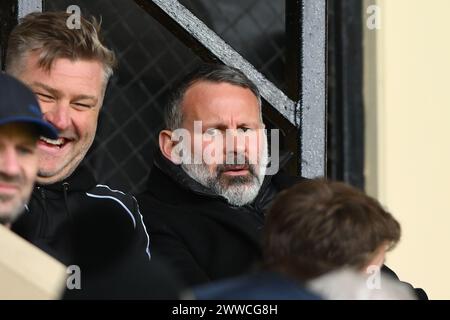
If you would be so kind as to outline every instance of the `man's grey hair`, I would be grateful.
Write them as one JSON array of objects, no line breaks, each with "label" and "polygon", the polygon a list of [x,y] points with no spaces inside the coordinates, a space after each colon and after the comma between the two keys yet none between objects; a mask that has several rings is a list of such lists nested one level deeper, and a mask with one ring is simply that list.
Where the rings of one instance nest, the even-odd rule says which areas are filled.
[{"label": "man's grey hair", "polygon": [[190,87],[196,83],[202,81],[216,83],[226,83],[242,87],[251,90],[258,100],[260,111],[260,120],[262,123],[261,98],[259,90],[257,87],[243,72],[236,68],[220,64],[205,64],[207,63],[201,65],[196,69],[185,77],[178,85],[173,92],[170,97],[164,113],[164,120],[166,128],[172,131],[181,127],[183,120],[183,114],[181,106],[185,94]]},{"label": "man's grey hair", "polygon": [[80,17],[80,25],[79,29],[68,29],[67,22],[71,14],[63,11],[53,12],[34,12],[27,15],[21,19],[21,23],[16,26],[10,33],[6,55],[6,72],[17,77],[23,72],[26,65],[24,60],[30,53],[39,52],[38,66],[49,72],[54,62],[58,59],[64,58],[72,61],[81,60],[93,60],[101,63],[104,71],[104,87],[105,89],[109,79],[113,73],[113,70],[117,64],[117,60],[114,52],[106,47],[102,40],[101,33],[101,22],[94,17]]}]

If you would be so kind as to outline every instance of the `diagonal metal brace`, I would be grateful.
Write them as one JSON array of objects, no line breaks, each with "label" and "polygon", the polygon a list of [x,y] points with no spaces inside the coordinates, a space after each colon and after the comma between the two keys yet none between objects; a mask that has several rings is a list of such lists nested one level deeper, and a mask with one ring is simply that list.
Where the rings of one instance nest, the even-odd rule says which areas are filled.
[{"label": "diagonal metal brace", "polygon": [[263,98],[293,125],[298,127],[299,122],[296,118],[296,104],[282,91],[257,70],[245,59],[212,30],[208,27],[191,12],[176,0],[134,0],[138,5],[147,11],[165,27],[170,26],[170,30],[175,30],[174,34],[182,41],[186,43],[205,60],[218,60],[227,65],[238,68],[250,79],[256,84],[260,91]]}]

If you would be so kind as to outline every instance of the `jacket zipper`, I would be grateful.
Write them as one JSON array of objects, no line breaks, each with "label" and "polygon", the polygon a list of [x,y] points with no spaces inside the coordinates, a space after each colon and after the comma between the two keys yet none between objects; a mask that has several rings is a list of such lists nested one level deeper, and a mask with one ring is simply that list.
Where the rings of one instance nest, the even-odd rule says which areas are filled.
[{"label": "jacket zipper", "polygon": [[45,229],[48,224],[49,217],[48,216],[47,208],[46,197],[44,189],[40,187],[37,187],[40,193],[42,202],[43,210],[43,214],[39,232],[41,238],[45,236]]},{"label": "jacket zipper", "polygon": [[64,182],[62,183],[63,189],[64,201],[67,214],[70,220],[72,220],[72,216],[71,216],[68,204],[68,194],[69,184],[68,182]]}]

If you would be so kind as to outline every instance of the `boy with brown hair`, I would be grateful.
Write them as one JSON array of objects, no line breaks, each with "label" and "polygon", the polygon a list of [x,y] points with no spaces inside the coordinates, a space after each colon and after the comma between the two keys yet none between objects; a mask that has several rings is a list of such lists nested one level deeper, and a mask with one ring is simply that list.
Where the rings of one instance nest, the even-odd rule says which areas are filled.
[{"label": "boy with brown hair", "polygon": [[344,183],[316,179],[303,182],[281,193],[275,201],[267,217],[264,236],[264,247],[265,261],[268,268],[286,275],[305,284],[311,289],[325,298],[334,299],[413,299],[411,291],[400,283],[395,283],[387,278],[380,278],[380,287],[372,289],[364,274],[372,276],[374,272],[381,276],[379,272],[384,263],[386,252],[392,249],[400,240],[401,230],[399,222],[375,200],[359,190]]}]

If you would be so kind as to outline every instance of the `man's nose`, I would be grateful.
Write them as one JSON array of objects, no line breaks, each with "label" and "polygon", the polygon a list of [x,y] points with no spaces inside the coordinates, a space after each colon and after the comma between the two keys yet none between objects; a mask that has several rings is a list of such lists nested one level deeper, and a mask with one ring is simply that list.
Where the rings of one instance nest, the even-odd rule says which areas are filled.
[{"label": "man's nose", "polygon": [[19,159],[17,153],[17,152],[14,146],[9,146],[5,148],[0,152],[0,172],[1,172],[6,175],[11,176],[16,176],[20,174],[20,166]]},{"label": "man's nose", "polygon": [[60,102],[51,109],[44,113],[44,119],[49,122],[60,131],[67,129],[70,125],[71,120],[70,119],[70,106],[67,104]]},{"label": "man's nose", "polygon": [[246,148],[246,138],[244,133],[243,130],[238,129],[234,129],[232,130],[228,130],[227,141],[227,149],[230,148],[230,150],[225,150],[228,152],[233,152],[238,153],[245,152]]}]

